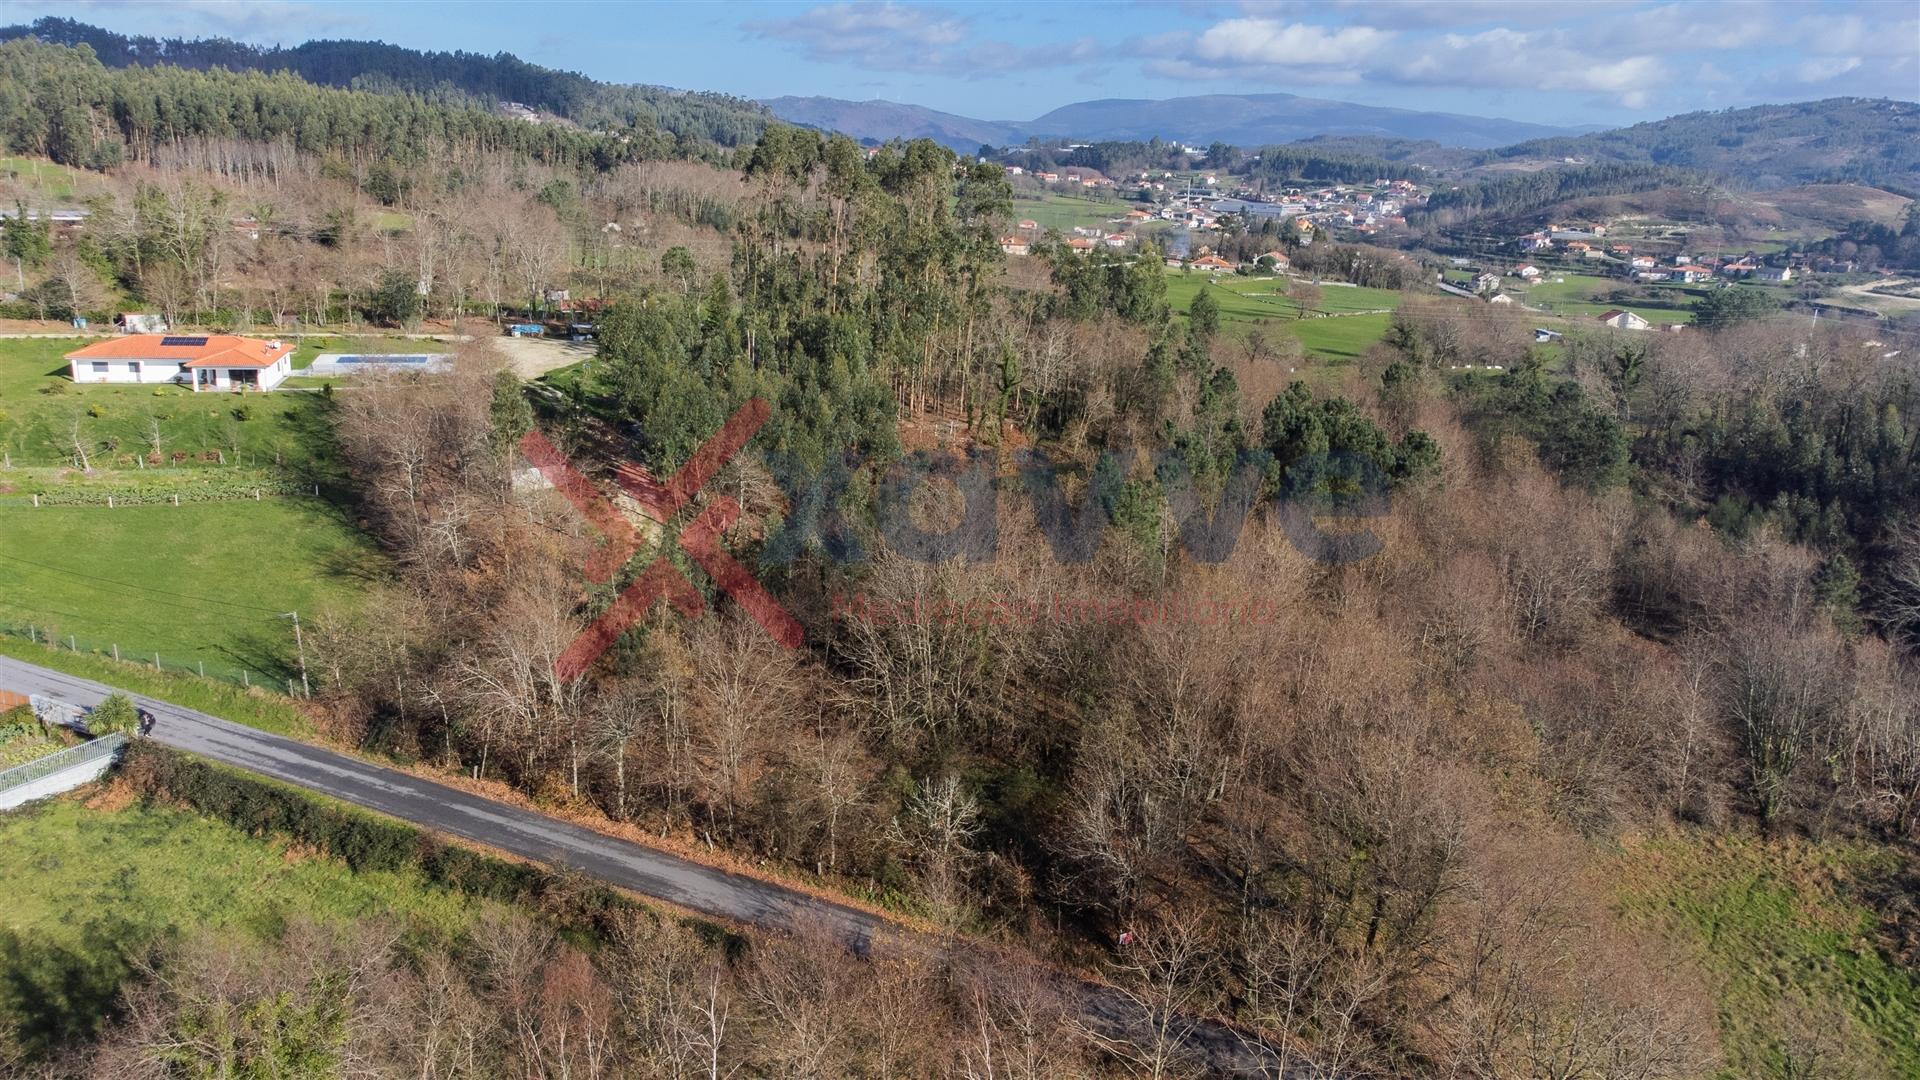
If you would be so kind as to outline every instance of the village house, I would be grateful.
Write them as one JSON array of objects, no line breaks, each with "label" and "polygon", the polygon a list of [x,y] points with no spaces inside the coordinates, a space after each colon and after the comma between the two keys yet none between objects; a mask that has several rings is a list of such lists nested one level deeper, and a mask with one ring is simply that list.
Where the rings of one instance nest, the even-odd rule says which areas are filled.
[{"label": "village house", "polygon": [[1115,233],[1105,237],[1103,242],[1110,248],[1120,249],[1124,248],[1130,243],[1132,238],[1128,235],[1123,233]]},{"label": "village house", "polygon": [[1290,268],[1290,258],[1283,252],[1276,249],[1263,253],[1256,258],[1256,264],[1265,265],[1270,265],[1272,269],[1283,271]]},{"label": "village house", "polygon": [[1656,265],[1656,261],[1652,256],[1640,255],[1632,257],[1630,264],[1633,269],[1651,269]]},{"label": "village house", "polygon": [[1038,231],[1040,227],[1037,221],[1030,219],[1022,219],[1017,224],[1017,228],[1024,232],[1034,232]]},{"label": "village house", "polygon": [[1577,254],[1581,257],[1586,257],[1588,253],[1592,251],[1592,245],[1580,240],[1574,240],[1566,243],[1565,248],[1570,254]]},{"label": "village house", "polygon": [[1618,309],[1613,309],[1599,315],[1598,320],[1609,327],[1628,330],[1646,330],[1650,325],[1648,321],[1632,312]]},{"label": "village house", "polygon": [[1624,244],[1615,244],[1610,246],[1608,250],[1610,254],[1617,256],[1628,256],[1632,254],[1632,246]]},{"label": "village house", "polygon": [[1233,264],[1216,255],[1208,254],[1193,260],[1188,264],[1191,268],[1207,271],[1211,273],[1230,272],[1235,269]]},{"label": "village house", "polygon": [[1030,248],[1029,242],[1025,238],[1015,235],[1007,235],[999,238],[999,245],[1003,253],[1010,255],[1019,255],[1023,256],[1029,254]]},{"label": "village house", "polygon": [[1076,254],[1084,256],[1088,254],[1098,246],[1098,241],[1085,237],[1075,236],[1066,241],[1067,246]]},{"label": "village house", "polygon": [[1764,266],[1754,271],[1753,276],[1756,280],[1777,283],[1785,283],[1791,281],[1793,276],[1793,270],[1788,267],[1778,267]]},{"label": "village house", "polygon": [[183,383],[195,390],[271,390],[291,374],[292,343],[265,341],[229,335],[179,336],[137,334],[96,342],[66,354],[74,383]]},{"label": "village house", "polygon": [[1668,281],[1686,283],[1694,283],[1706,280],[1711,277],[1711,272],[1701,267],[1690,265],[1675,266],[1666,275]]},{"label": "village house", "polygon": [[1537,233],[1521,238],[1519,247],[1524,251],[1532,252],[1552,249],[1553,241],[1546,235]]},{"label": "village house", "polygon": [[1530,264],[1523,264],[1512,271],[1512,276],[1518,277],[1524,280],[1531,281],[1537,279],[1542,275],[1542,271]]},{"label": "village house", "polygon": [[1472,291],[1479,293],[1487,293],[1498,289],[1501,283],[1501,279],[1499,275],[1488,272],[1484,272],[1475,276],[1471,281]]},{"label": "village house", "polygon": [[1743,277],[1753,274],[1757,268],[1756,264],[1745,258],[1724,264],[1720,269],[1722,276],[1733,277]]},{"label": "village house", "polygon": [[1487,302],[1491,304],[1502,305],[1510,305],[1514,303],[1513,297],[1504,293],[1498,293],[1488,297]]}]

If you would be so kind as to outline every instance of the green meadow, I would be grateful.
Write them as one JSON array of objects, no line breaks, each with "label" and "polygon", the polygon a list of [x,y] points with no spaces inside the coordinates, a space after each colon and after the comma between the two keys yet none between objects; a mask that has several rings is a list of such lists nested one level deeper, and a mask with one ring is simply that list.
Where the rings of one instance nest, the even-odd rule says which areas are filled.
[{"label": "green meadow", "polygon": [[1383,337],[1403,296],[1397,291],[1331,284],[1319,285],[1320,298],[1311,311],[1321,314],[1302,318],[1298,304],[1288,296],[1290,278],[1257,278],[1170,271],[1167,276],[1169,301],[1175,311],[1184,314],[1202,289],[1207,289],[1220,307],[1223,329],[1238,336],[1257,326],[1265,333],[1284,332],[1298,338],[1309,357],[1344,363],[1357,358]]},{"label": "green meadow", "polygon": [[80,648],[108,653],[117,644],[123,657],[149,659],[157,652],[169,666],[206,664],[208,674],[237,679],[243,669],[252,680],[286,678],[296,660],[291,623],[280,613],[297,611],[310,622],[325,610],[348,610],[369,581],[379,578],[385,564],[368,540],[325,503],[299,498],[107,507],[90,506],[0,506],[0,627],[65,642],[71,634]]}]

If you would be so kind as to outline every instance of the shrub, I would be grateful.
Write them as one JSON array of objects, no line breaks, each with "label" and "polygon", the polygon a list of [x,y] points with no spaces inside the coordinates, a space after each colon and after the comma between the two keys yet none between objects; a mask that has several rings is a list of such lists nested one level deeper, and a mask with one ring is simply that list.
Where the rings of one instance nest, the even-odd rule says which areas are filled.
[{"label": "shrub", "polygon": [[254,415],[254,406],[250,403],[244,402],[231,409],[232,415],[235,420],[243,422],[251,420]]},{"label": "shrub", "polygon": [[139,722],[138,711],[129,698],[119,693],[113,693],[87,714],[85,719],[88,732],[96,738],[117,732],[129,735],[137,734]]},{"label": "shrub", "polygon": [[87,410],[89,416],[97,419],[104,418],[107,414],[107,410],[105,406],[99,403],[94,403],[89,406]]}]

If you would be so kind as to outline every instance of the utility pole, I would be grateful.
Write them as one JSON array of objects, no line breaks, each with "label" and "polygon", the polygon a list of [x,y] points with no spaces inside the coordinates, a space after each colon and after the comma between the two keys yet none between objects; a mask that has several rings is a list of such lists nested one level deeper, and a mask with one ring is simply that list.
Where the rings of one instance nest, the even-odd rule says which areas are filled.
[{"label": "utility pole", "polygon": [[311,698],[306,662],[304,655],[304,644],[299,615],[297,611],[285,613],[284,617],[289,617],[292,621],[296,636],[296,641],[301,678],[303,697]]}]

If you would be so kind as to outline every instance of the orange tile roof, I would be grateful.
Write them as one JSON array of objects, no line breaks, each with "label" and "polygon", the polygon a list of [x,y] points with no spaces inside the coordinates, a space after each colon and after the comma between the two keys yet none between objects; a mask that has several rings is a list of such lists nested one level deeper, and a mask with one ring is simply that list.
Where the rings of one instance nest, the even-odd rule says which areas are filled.
[{"label": "orange tile roof", "polygon": [[[295,349],[291,343],[262,341],[233,335],[173,335],[141,334],[103,340],[66,354],[68,361],[116,360],[149,360],[178,362],[187,367],[266,368],[290,354]],[[180,341],[189,337],[205,339],[205,345],[162,344],[166,340]]]}]

